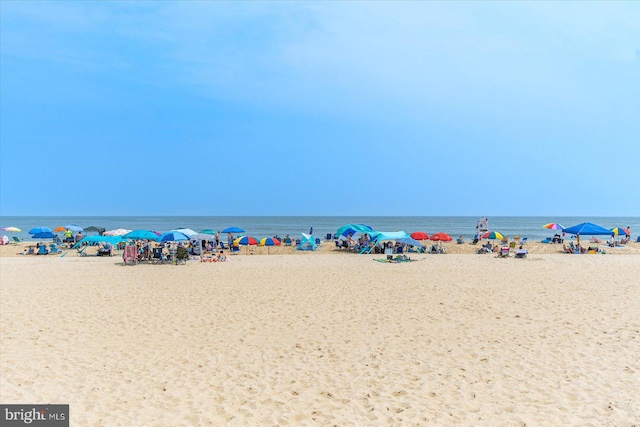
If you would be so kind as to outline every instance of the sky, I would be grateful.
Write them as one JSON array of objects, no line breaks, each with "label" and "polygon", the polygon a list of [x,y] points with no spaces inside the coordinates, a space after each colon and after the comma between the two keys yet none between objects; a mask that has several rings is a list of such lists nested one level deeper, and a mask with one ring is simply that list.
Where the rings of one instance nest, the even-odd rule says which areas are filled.
[{"label": "sky", "polygon": [[425,215],[517,215],[640,216],[640,2],[241,2],[171,1],[115,2],[1,1],[0,14],[0,215]]}]

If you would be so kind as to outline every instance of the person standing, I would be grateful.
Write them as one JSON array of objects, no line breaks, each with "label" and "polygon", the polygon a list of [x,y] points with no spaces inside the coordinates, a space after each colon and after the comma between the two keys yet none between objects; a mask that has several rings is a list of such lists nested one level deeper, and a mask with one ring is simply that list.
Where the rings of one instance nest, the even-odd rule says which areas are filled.
[{"label": "person standing", "polygon": [[214,237],[214,248],[217,249],[219,245],[220,237],[220,231],[217,231]]}]

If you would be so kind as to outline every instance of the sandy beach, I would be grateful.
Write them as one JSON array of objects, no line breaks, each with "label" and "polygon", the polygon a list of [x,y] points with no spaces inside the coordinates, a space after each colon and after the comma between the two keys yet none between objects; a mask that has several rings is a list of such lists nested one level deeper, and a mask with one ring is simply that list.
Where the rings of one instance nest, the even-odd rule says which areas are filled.
[{"label": "sandy beach", "polygon": [[331,425],[347,426],[412,425],[527,425],[632,426],[640,423],[640,244],[608,251],[607,255],[572,255],[559,253],[559,246],[530,243],[528,259],[499,259],[492,255],[474,255],[472,245],[447,244],[449,255],[411,255],[415,262],[395,264],[374,262],[380,255],[342,254],[326,243],[320,252],[291,256],[270,249],[271,255],[237,255],[222,263],[122,266],[121,258],[37,256],[14,256],[17,246],[3,247],[0,256],[0,396],[3,403],[69,403],[72,426]]}]

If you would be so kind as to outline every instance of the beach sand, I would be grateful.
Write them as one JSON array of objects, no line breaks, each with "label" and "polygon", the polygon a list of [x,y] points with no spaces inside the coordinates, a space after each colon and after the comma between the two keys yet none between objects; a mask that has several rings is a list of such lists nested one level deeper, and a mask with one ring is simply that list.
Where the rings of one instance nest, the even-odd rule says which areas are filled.
[{"label": "beach sand", "polygon": [[[392,264],[372,261],[383,256],[343,254],[326,245],[322,252],[301,255],[233,256],[225,263],[189,262],[185,265],[143,265],[123,267],[121,258],[34,256],[11,257],[15,245],[0,258],[0,396],[1,403],[69,403],[72,426],[303,425],[376,426],[383,425],[457,426],[534,425],[625,426],[640,425],[640,254],[636,245],[604,255],[569,255],[555,251],[546,253],[529,243],[530,256],[525,259],[500,259],[488,254],[411,255],[415,262]],[[452,251],[470,245],[450,245]]]}]

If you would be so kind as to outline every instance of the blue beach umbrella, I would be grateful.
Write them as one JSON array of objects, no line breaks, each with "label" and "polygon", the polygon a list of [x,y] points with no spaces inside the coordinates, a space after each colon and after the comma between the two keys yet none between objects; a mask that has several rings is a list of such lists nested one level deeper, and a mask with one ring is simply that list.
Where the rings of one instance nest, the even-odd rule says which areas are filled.
[{"label": "blue beach umbrella", "polygon": [[178,241],[182,241],[189,240],[189,237],[183,233],[176,231],[170,231],[168,232],[163,234],[158,237],[157,240],[159,242]]},{"label": "blue beach umbrella", "polygon": [[51,232],[41,232],[37,233],[34,233],[31,237],[35,239],[47,239],[51,238],[52,239],[56,237],[56,235]]},{"label": "blue beach umbrella", "polygon": [[33,228],[28,232],[29,234],[46,233],[46,232],[50,233],[53,231],[49,228],[45,227],[35,227],[37,228]]},{"label": "blue beach umbrella", "polygon": [[77,225],[73,224],[68,224],[70,225],[65,225],[64,228],[69,230],[75,233],[79,232],[82,233],[84,232],[84,229],[81,227]]},{"label": "blue beach umbrella", "polygon": [[245,230],[238,227],[230,227],[221,231],[221,233],[244,233],[245,231]]}]

